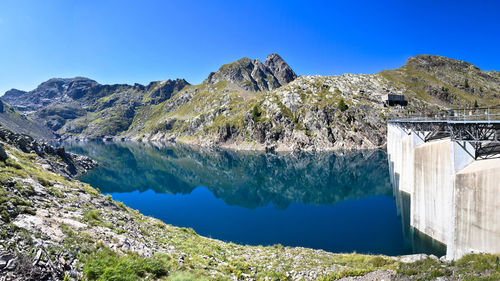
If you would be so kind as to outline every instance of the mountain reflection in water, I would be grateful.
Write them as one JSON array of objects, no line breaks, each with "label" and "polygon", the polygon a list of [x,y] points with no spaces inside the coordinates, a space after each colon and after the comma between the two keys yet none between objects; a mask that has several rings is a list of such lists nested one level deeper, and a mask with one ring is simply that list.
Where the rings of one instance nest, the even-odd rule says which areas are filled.
[{"label": "mountain reflection in water", "polygon": [[301,246],[322,249],[335,252],[358,252],[397,255],[430,250],[412,247],[418,239],[409,238],[407,233],[413,233],[403,229],[389,181],[387,154],[380,150],[304,153],[270,153],[194,148],[182,145],[155,146],[150,144],[86,142],[65,145],[68,151],[86,155],[99,162],[99,166],[80,179],[147,215],[153,216],[173,225],[191,227],[202,235],[243,244],[267,245],[280,243],[287,246]]},{"label": "mountain reflection in water", "polygon": [[114,193],[152,190],[157,193],[190,194],[197,186],[205,186],[217,197],[229,204],[250,208],[254,208],[272,203],[275,207],[284,209],[292,202],[317,205],[338,203],[347,199],[355,199],[380,194],[392,195],[388,176],[387,158],[383,151],[351,151],[336,153],[329,152],[321,153],[281,153],[239,152],[223,150],[195,149],[179,145],[164,147],[132,143],[110,143],[90,142],[82,145],[76,144],[65,147],[70,151],[89,156],[98,161],[100,166],[81,179],[98,188],[104,193]]}]

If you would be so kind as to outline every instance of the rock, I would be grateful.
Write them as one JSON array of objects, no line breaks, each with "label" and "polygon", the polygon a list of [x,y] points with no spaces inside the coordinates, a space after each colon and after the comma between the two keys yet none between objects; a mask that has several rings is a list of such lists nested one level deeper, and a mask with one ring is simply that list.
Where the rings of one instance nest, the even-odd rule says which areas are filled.
[{"label": "rock", "polygon": [[17,265],[16,263],[16,259],[12,259],[10,260],[9,260],[5,268],[5,269],[10,270],[11,270],[11,271],[15,269]]},{"label": "rock", "polygon": [[0,144],[0,161],[6,161],[8,158],[8,156],[2,144]]},{"label": "rock", "polygon": [[219,82],[224,81],[232,83],[239,86],[245,90],[250,91],[267,91],[278,88],[294,80],[297,76],[284,60],[278,54],[271,54],[266,59],[264,65],[259,59],[252,60],[248,58],[243,58],[232,63],[223,65],[217,72],[212,72],[205,81],[209,85],[214,85]]},{"label": "rock", "polygon": [[432,254],[428,256],[430,258],[437,261],[440,259],[438,257]]},{"label": "rock", "polygon": [[399,261],[403,263],[412,263],[418,261],[424,260],[428,258],[428,255],[424,254],[415,254],[411,255],[407,255],[401,256],[399,257]]},{"label": "rock", "polygon": [[278,80],[281,85],[285,85],[297,78],[297,76],[288,64],[278,55],[278,54],[274,53],[267,56],[264,65],[269,68],[274,75]]},{"label": "rock", "polygon": [[33,262],[33,266],[37,265],[40,260],[42,254],[42,250],[40,248],[37,252]]},{"label": "rock", "polygon": [[[54,148],[54,147],[43,142],[38,141],[27,135],[16,133],[5,128],[0,127],[0,140],[9,145],[11,145],[27,153],[35,153],[42,158],[47,154],[62,159],[62,161],[46,161],[43,163],[38,163],[44,166],[50,171],[63,174],[67,177],[75,177],[83,174],[98,164],[91,159],[87,157],[66,152],[63,147]],[[2,151],[5,151],[0,143],[0,160],[2,160]]]},{"label": "rock", "polygon": [[2,98],[6,102],[20,110],[27,110],[32,111],[37,110],[49,105],[60,102],[68,98],[77,99],[81,98],[92,87],[99,85],[96,81],[82,77],[76,77],[74,78],[54,78],[40,84],[35,90],[28,92],[21,91],[14,89],[6,92]]}]

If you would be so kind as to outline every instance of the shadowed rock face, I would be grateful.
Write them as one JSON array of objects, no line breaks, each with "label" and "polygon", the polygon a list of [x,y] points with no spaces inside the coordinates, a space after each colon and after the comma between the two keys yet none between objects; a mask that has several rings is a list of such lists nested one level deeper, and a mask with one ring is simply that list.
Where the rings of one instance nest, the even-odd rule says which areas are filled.
[{"label": "shadowed rock face", "polygon": [[226,81],[235,84],[248,91],[267,91],[278,88],[294,80],[297,76],[287,63],[277,54],[272,54],[267,56],[265,63],[262,63],[259,59],[252,60],[248,58],[243,58],[232,63],[224,65],[216,72],[210,74],[206,81],[207,84],[212,85],[222,81]]},{"label": "shadowed rock face", "polygon": [[274,75],[278,80],[281,85],[285,85],[294,80],[297,76],[288,64],[277,54],[273,52],[273,54],[268,55],[264,64],[268,68],[269,68]]}]

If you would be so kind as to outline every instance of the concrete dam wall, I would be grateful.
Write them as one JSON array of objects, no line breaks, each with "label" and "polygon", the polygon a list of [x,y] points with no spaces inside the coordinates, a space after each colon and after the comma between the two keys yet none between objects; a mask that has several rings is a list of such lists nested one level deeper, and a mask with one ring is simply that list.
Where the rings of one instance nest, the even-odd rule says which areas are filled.
[{"label": "concrete dam wall", "polygon": [[[441,243],[446,245],[446,255],[448,259],[456,259],[468,253],[500,253],[500,159],[475,160],[457,143],[449,139],[443,139],[424,142],[414,133],[409,134],[396,125],[389,123],[387,146],[391,181],[399,210],[405,210],[408,216],[406,224]],[[401,199],[410,197],[408,201]]]}]

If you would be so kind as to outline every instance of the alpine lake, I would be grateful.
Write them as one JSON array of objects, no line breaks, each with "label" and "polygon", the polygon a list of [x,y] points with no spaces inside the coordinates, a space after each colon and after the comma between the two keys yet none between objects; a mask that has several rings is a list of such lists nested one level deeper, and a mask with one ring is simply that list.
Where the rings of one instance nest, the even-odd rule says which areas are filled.
[{"label": "alpine lake", "polygon": [[113,143],[95,142],[66,143],[65,150],[88,156],[97,161],[99,166],[79,179],[146,215],[154,217],[174,226],[193,228],[200,235],[229,242],[251,245],[278,245],[314,248],[332,252],[352,252],[374,254],[397,255],[424,253],[440,256],[445,255],[446,247],[409,227],[403,210],[408,209],[404,195],[393,193],[389,178],[387,154],[381,150],[363,150],[357,151],[272,153],[198,148],[177,144],[158,145],[126,142]]}]

